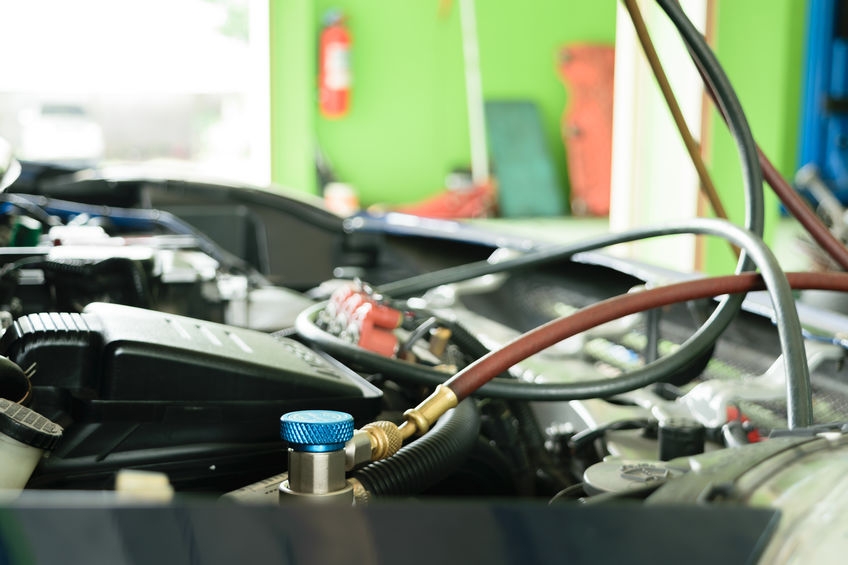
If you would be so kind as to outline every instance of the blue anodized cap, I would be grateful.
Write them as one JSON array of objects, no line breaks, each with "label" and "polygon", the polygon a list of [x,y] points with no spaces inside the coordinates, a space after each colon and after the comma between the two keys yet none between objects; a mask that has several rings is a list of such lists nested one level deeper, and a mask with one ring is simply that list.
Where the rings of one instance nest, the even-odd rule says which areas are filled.
[{"label": "blue anodized cap", "polygon": [[349,414],[343,412],[326,410],[303,410],[284,414],[280,419],[280,432],[282,439],[288,442],[294,451],[318,452],[330,452],[344,449],[345,443],[353,437],[354,429],[353,417]]}]

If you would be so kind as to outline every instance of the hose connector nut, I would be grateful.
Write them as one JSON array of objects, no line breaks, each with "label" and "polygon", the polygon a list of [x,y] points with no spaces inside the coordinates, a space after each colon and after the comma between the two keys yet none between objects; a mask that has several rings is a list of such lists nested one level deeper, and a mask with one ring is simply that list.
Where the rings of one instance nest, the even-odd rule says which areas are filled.
[{"label": "hose connector nut", "polygon": [[395,454],[403,446],[403,439],[397,425],[388,421],[377,421],[368,424],[361,429],[369,435],[371,446],[371,460],[374,461],[385,459]]}]

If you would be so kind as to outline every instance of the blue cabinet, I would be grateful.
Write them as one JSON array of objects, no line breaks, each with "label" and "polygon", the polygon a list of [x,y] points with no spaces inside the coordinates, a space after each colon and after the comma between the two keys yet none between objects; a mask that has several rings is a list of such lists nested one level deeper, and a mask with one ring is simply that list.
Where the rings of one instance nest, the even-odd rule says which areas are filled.
[{"label": "blue cabinet", "polygon": [[848,203],[848,0],[807,0],[806,60],[799,155],[799,166],[815,164],[820,176],[844,205]]}]

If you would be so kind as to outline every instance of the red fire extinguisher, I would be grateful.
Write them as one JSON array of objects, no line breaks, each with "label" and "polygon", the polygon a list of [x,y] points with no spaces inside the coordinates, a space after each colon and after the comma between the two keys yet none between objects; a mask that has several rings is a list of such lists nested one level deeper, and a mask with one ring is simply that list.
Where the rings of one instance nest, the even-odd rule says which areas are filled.
[{"label": "red fire extinguisher", "polygon": [[324,27],[320,35],[319,56],[319,108],[322,115],[328,118],[335,119],[343,117],[348,112],[350,103],[351,79],[350,59],[351,37],[349,32],[345,26],[341,12],[334,10],[325,15]]}]

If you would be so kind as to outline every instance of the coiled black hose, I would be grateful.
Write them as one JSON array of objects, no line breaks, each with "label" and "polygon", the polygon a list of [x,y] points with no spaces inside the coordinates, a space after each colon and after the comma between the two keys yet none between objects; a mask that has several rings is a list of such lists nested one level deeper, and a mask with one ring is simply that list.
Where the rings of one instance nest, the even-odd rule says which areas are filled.
[{"label": "coiled black hose", "polygon": [[430,431],[420,438],[402,448],[390,458],[372,463],[354,472],[352,477],[359,481],[371,496],[377,497],[418,495],[446,477],[463,463],[476,444],[480,427],[480,415],[474,399],[466,399],[444,414]]}]

